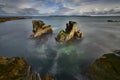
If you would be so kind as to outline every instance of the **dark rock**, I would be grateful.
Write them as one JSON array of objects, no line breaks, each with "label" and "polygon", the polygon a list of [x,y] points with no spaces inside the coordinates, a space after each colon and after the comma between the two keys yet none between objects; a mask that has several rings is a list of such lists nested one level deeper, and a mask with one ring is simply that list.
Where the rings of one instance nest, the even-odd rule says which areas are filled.
[{"label": "dark rock", "polygon": [[64,42],[69,40],[73,38],[77,39],[81,39],[82,37],[82,32],[79,30],[77,30],[77,23],[73,21],[68,21],[70,22],[66,24],[66,28],[65,31],[63,30],[60,31],[55,39],[56,39],[56,41],[60,42]]},{"label": "dark rock", "polygon": [[120,22],[120,20],[108,20],[108,22]]},{"label": "dark rock", "polygon": [[89,72],[88,72],[90,76],[93,80],[120,80],[120,56],[114,55],[117,53],[112,53],[108,54],[104,54],[101,58],[98,59],[94,62],[89,70]]},{"label": "dark rock", "polygon": [[44,22],[40,20],[34,20],[32,21],[33,27],[33,33],[35,33],[31,36],[34,38],[42,35],[48,33],[52,33],[52,29],[51,25],[46,26]]}]

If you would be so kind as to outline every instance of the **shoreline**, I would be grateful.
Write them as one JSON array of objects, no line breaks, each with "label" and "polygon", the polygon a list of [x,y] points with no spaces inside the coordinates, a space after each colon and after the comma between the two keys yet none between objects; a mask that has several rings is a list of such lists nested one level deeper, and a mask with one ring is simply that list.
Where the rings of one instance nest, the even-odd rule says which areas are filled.
[{"label": "shoreline", "polygon": [[0,17],[0,23],[3,22],[14,20],[18,20],[25,19],[27,18],[21,17]]}]

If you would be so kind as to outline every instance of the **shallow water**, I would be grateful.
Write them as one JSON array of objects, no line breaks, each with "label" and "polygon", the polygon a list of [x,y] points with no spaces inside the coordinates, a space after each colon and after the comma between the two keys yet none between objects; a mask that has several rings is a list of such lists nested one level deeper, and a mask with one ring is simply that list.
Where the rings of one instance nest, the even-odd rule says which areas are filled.
[{"label": "shallow water", "polygon": [[[0,23],[0,56],[5,56],[10,57],[17,56],[24,57],[33,68],[33,70],[41,73],[42,74],[49,72],[56,76],[59,80],[87,80],[86,73],[91,64],[93,63],[95,59],[99,57],[103,54],[112,51],[110,50],[119,49],[120,47],[120,22],[116,22],[112,23],[106,21],[109,19],[116,20],[120,20],[120,18],[118,17],[39,17],[37,18],[21,20],[11,21]],[[61,44],[55,41],[55,37],[56,37],[58,32],[62,29],[65,29],[66,25],[66,23],[70,20],[72,20],[77,22],[78,24],[78,28],[82,31],[84,35],[83,39],[79,41],[71,42],[65,44]],[[43,20],[45,23],[49,25],[49,24],[53,26],[54,31],[52,35],[47,35],[37,39],[30,39],[30,35],[32,34],[32,20]]]}]

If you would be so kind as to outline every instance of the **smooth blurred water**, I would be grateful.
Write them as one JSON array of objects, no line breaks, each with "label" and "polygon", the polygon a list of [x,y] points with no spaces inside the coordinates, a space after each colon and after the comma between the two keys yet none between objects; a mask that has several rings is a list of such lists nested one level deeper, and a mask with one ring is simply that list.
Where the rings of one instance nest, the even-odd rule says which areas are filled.
[{"label": "smooth blurred water", "polygon": [[[0,56],[12,57],[17,56],[24,57],[27,61],[33,68],[33,70],[41,73],[42,74],[49,72],[56,76],[59,80],[88,80],[87,76],[86,75],[87,71],[92,63],[94,62],[96,58],[100,57],[102,54],[112,51],[110,50],[119,49],[120,47],[120,22],[116,22],[112,23],[106,21],[109,19],[116,20],[120,20],[120,18],[118,17],[39,17],[37,18],[21,20],[11,21],[0,23]],[[78,23],[78,28],[82,31],[84,36],[82,40],[73,42],[70,42],[65,44],[61,44],[55,41],[55,37],[56,37],[58,32],[62,29],[65,29],[66,25],[66,23],[70,21],[70,20],[75,21]],[[47,25],[52,25],[54,30],[53,34],[44,36],[36,39],[31,39],[30,36],[32,33],[32,20],[43,20],[46,24]]]}]

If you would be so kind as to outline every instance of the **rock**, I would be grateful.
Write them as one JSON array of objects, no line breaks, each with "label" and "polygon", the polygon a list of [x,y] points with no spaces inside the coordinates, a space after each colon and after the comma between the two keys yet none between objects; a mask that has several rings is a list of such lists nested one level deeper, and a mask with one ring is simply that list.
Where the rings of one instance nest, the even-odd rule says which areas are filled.
[{"label": "rock", "polygon": [[108,22],[120,22],[120,20],[108,20]]},{"label": "rock", "polygon": [[77,30],[77,23],[73,21],[68,21],[70,22],[66,24],[66,28],[65,31],[63,30],[60,31],[55,39],[56,39],[56,41],[60,42],[64,42],[69,40],[73,38],[77,39],[81,39],[82,37],[82,32],[79,30]]},{"label": "rock", "polygon": [[33,33],[35,33],[31,36],[34,38],[41,36],[44,34],[48,33],[52,33],[52,29],[51,25],[46,26],[44,22],[40,20],[34,20],[32,21],[33,27]]},{"label": "rock", "polygon": [[112,51],[118,55],[120,55],[120,50],[114,50],[115,51]]},{"label": "rock", "polygon": [[1,57],[0,60],[0,80],[23,80],[27,79],[27,78],[29,74],[27,73],[28,71],[29,66],[26,61],[22,58],[17,57],[11,58]]},{"label": "rock", "polygon": [[47,73],[46,73],[43,79],[44,80],[56,80],[54,76],[52,76],[49,72]]},{"label": "rock", "polygon": [[42,80],[39,73],[35,72],[36,73],[32,74],[32,76],[31,80]]},{"label": "rock", "polygon": [[[112,53],[108,54],[104,54],[101,58],[98,59],[94,62],[89,70],[89,72],[88,72],[90,76],[93,80],[120,80],[120,56],[117,56],[116,53]],[[118,50],[117,53],[118,55]]]},{"label": "rock", "polygon": [[80,39],[82,37],[82,33],[79,29],[75,34],[76,39]]},{"label": "rock", "polygon": [[29,64],[22,58],[17,57],[9,58],[4,57],[0,57],[0,80],[55,80],[55,78],[49,73],[45,74],[45,75],[44,79],[41,79],[41,77],[39,73],[35,72],[36,73],[31,73],[31,68]]}]

